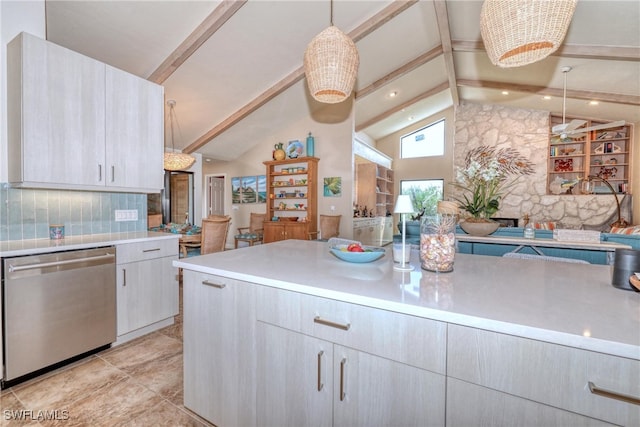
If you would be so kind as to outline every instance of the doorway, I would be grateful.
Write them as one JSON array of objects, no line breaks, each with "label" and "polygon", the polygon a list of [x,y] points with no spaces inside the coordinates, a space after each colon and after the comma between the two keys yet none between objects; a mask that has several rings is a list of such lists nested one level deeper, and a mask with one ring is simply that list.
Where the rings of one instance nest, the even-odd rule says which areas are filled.
[{"label": "doorway", "polygon": [[218,176],[212,175],[206,177],[206,211],[208,216],[215,215],[225,215],[224,210],[224,200],[225,176]]},{"label": "doorway", "polygon": [[164,223],[183,223],[194,224],[194,176],[193,172],[176,171],[165,171],[165,188],[163,192],[162,209]]}]

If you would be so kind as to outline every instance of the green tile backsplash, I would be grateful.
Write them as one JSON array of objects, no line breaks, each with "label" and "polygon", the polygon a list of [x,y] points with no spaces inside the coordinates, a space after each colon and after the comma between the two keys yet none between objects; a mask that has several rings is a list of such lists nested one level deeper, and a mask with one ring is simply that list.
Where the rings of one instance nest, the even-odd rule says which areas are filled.
[{"label": "green tile backsplash", "polygon": [[[0,187],[0,241],[45,238],[49,238],[49,224],[64,224],[66,236],[136,231],[145,231],[147,224],[147,194],[142,194],[72,191],[10,188],[9,184],[3,183]],[[121,209],[138,210],[138,221],[115,222],[115,210]]]}]

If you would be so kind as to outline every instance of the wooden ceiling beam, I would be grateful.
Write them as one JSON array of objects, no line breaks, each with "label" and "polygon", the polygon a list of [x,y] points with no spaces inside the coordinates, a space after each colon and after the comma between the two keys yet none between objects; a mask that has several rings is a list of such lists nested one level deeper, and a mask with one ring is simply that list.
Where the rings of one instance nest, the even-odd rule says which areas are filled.
[{"label": "wooden ceiling beam", "polygon": [[387,118],[392,115],[422,100],[441,92],[449,87],[449,82],[444,82],[439,85],[401,104],[378,115],[362,123],[355,126],[355,132],[359,132],[376,123]]},{"label": "wooden ceiling beam", "polygon": [[443,52],[442,46],[438,46],[419,56],[379,79],[355,93],[355,99],[359,99],[364,97],[384,86],[399,78],[441,55]]},{"label": "wooden ceiling beam", "polygon": [[158,84],[162,84],[169,77],[198,49],[219,29],[248,1],[246,0],[224,0],[214,10],[163,62],[147,79]]},{"label": "wooden ceiling beam", "polygon": [[[563,97],[563,88],[552,88],[540,86],[529,85],[481,80],[458,79],[457,83],[459,87],[471,87],[513,91],[558,97]],[[584,100],[596,100],[602,102],[608,102],[622,104],[640,106],[640,96],[619,94],[567,89],[566,93],[568,98]]]},{"label": "wooden ceiling beam", "polygon": [[[640,48],[634,47],[606,46],[586,45],[567,44],[562,46],[551,56],[556,56],[576,58],[602,60],[636,61],[640,61]],[[484,44],[480,41],[454,40],[452,43],[453,51],[466,52],[485,52]]]},{"label": "wooden ceiling beam", "polygon": [[454,66],[452,45],[448,14],[447,9],[446,2],[442,0],[437,0],[433,2],[435,10],[436,16],[441,41],[443,49],[444,61],[449,83],[449,87],[454,106],[458,106],[460,102],[457,88],[455,66]]},{"label": "wooden ceiling beam", "polygon": [[[233,126],[266,103],[299,81],[304,77],[304,67],[301,66],[267,90],[232,114],[182,150],[185,153],[192,153],[208,143],[211,140]],[[367,20],[350,32],[347,35],[355,42],[363,38],[417,2],[417,0],[395,0],[395,1]]]}]

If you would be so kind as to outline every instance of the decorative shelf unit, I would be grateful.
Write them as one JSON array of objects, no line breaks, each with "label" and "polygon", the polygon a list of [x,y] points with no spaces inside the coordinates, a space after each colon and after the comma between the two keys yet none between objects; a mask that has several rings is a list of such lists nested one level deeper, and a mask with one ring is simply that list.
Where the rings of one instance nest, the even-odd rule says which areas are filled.
[{"label": "decorative shelf unit", "polygon": [[357,204],[361,207],[367,207],[368,212],[374,209],[373,216],[387,216],[387,213],[392,213],[394,208],[394,179],[393,170],[374,163],[363,163],[357,165],[356,177],[357,181]]},{"label": "decorative shelf unit", "polygon": [[[620,127],[590,131],[577,138],[563,140],[557,135],[550,134],[548,157],[547,190],[550,194],[565,194],[567,188],[561,186],[562,192],[558,193],[558,185],[561,181],[567,184],[591,174],[606,179],[619,194],[631,194],[632,141],[633,129],[632,125],[628,124]],[[586,120],[584,128],[608,123],[604,121]],[[551,115],[550,120],[550,128],[562,122],[562,117]],[[596,192],[611,193],[603,183],[600,187],[596,187]],[[567,117],[565,122],[581,118]]]},{"label": "decorative shelf unit", "polygon": [[[264,224],[264,243],[290,239],[309,239],[309,233],[317,232],[317,164],[319,159],[315,157],[303,157],[294,159],[263,162],[266,166],[266,178],[268,191],[267,198],[267,220]],[[298,221],[290,221],[285,218],[298,217]]]}]

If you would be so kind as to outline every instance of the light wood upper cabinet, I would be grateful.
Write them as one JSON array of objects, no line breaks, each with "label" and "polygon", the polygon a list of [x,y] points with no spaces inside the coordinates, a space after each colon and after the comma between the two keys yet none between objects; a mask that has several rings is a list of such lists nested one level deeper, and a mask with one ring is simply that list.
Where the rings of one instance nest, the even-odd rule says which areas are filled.
[{"label": "light wood upper cabinet", "polygon": [[51,184],[64,186],[78,184],[99,185],[99,165],[104,161],[105,153],[104,141],[105,135],[105,88],[104,84],[105,68],[104,64],[28,34],[22,33],[8,45],[7,57],[8,69],[8,168],[10,181],[44,185]]},{"label": "light wood upper cabinet", "polygon": [[163,106],[164,92],[162,87],[133,75],[106,65],[106,164],[108,168],[106,185],[127,188],[137,188],[162,189],[164,180],[163,159],[164,130],[163,125]]},{"label": "light wood upper cabinet", "polygon": [[9,43],[7,51],[8,75],[8,163],[9,181],[20,187],[142,192],[156,192],[163,188],[163,88],[150,82],[26,33],[22,33]]}]

